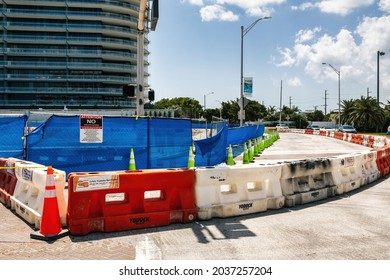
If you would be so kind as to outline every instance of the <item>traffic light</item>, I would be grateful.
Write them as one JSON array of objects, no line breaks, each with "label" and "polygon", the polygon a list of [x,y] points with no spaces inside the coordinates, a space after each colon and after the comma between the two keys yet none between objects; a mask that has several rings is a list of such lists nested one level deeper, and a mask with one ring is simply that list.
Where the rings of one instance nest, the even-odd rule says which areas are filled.
[{"label": "traffic light", "polygon": [[148,97],[149,101],[154,101],[155,99],[155,91],[152,89],[151,88],[148,92]]},{"label": "traffic light", "polygon": [[128,84],[130,85],[127,85],[123,86],[123,96],[130,97],[135,97],[136,95],[136,85]]}]

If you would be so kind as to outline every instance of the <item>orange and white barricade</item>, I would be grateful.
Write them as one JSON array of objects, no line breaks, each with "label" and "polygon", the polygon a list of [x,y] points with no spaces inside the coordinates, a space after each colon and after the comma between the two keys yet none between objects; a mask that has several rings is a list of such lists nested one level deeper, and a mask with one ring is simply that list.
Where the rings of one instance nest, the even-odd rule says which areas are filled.
[{"label": "orange and white barricade", "polygon": [[287,162],[283,165],[282,170],[281,182],[282,192],[286,199],[284,204],[289,207],[292,207],[299,204],[304,204],[328,198],[335,195],[335,186],[333,182],[332,169],[331,162],[325,158],[321,158],[317,159],[312,159],[289,162]]},{"label": "orange and white barricade", "polygon": [[173,223],[186,223],[193,222],[196,217],[196,212],[194,192],[194,169],[167,169],[133,170],[110,172],[77,172],[68,174],[68,199],[67,222],[70,233],[74,235],[85,235],[91,232],[111,232],[169,225]]},{"label": "orange and white barricade", "polygon": [[227,217],[238,216],[266,211],[269,209],[278,209],[284,206],[284,198],[281,191],[280,180],[282,164],[278,164],[262,165],[253,163],[246,165],[229,166],[221,165],[213,167],[200,168],[196,168],[195,193],[197,210],[199,219],[206,220],[216,217]]},{"label": "orange and white barricade", "polygon": [[14,192],[15,187],[16,185],[17,179],[15,175],[15,163],[21,160],[14,158],[0,158],[0,202],[4,204],[8,209],[11,205],[11,203],[10,199]]},{"label": "orange and white barricade", "polygon": [[[24,219],[24,220],[38,229],[40,228],[41,218],[45,194],[47,172],[47,168],[45,166],[31,162],[21,161],[15,163],[15,170],[17,181],[14,192],[14,194],[11,198],[11,209],[15,211],[17,215]],[[59,215],[62,226],[66,226],[66,202],[64,192],[66,181],[66,176],[65,171],[54,169],[54,179],[59,210]]]},{"label": "orange and white barricade", "polygon": [[390,147],[389,145],[381,148],[379,148],[377,150],[377,155],[376,162],[380,173],[380,177],[383,177],[390,173]]}]

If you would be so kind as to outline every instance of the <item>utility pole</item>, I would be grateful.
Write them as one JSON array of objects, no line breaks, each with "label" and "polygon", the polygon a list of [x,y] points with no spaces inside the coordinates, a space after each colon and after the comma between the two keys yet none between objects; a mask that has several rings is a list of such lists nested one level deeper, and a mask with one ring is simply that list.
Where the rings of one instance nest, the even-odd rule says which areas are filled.
[{"label": "utility pole", "polygon": [[282,114],[282,81],[281,79],[280,92],[280,113],[279,120],[279,124],[281,124]]},{"label": "utility pole", "polygon": [[369,96],[369,92],[370,94],[369,88],[367,88],[367,99]]},{"label": "utility pole", "polygon": [[293,97],[289,96],[289,106],[290,110],[292,106],[292,98]]},{"label": "utility pole", "polygon": [[325,90],[325,99],[324,97],[325,101],[325,107],[324,105],[325,109],[325,115],[327,115],[327,98],[328,100],[327,94],[328,96],[327,90]]}]

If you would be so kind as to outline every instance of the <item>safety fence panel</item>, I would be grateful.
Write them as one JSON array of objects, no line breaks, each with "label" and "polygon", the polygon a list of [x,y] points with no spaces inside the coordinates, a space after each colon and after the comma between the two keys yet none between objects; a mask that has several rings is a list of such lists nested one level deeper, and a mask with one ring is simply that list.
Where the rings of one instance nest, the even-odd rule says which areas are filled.
[{"label": "safety fence panel", "polygon": [[[32,162],[24,161],[16,161],[14,165],[17,181],[13,196],[11,196],[11,209],[16,212],[17,215],[36,228],[39,229],[40,227],[45,194],[46,185],[47,169],[45,166]],[[64,171],[56,169],[53,169],[54,173],[54,181],[60,220],[62,226],[66,226],[66,200],[64,194],[66,179],[66,175]]]},{"label": "safety fence panel", "polygon": [[0,138],[0,157],[6,158],[11,157],[23,159],[24,153],[24,139],[27,116],[23,115],[24,116],[8,116],[6,117],[0,116],[0,127],[1,131]]},{"label": "safety fence panel", "polygon": [[129,168],[130,150],[133,149],[137,169],[145,169],[162,167],[167,168],[186,167],[188,159],[188,147],[192,145],[191,130],[191,120],[158,119],[123,117],[102,117],[101,136],[101,141],[82,141],[81,133],[82,133],[80,116],[52,116],[27,136],[27,160],[43,164],[55,166],[69,174],[70,172],[107,171],[123,170]]},{"label": "safety fence panel", "polygon": [[308,203],[328,198],[334,196],[336,187],[333,179],[331,161],[325,158],[318,159],[310,159],[297,161],[287,162],[283,165],[282,169],[281,184],[282,192],[286,199],[285,206],[292,207],[296,205]]},{"label": "safety fence panel", "polygon": [[237,216],[267,211],[269,209],[278,209],[284,206],[284,198],[282,194],[280,185],[281,169],[281,164],[264,165],[254,164],[249,165],[227,166],[222,165],[213,167],[199,168],[196,169],[195,190],[196,204],[198,211],[198,218],[202,220],[207,220],[216,217],[228,217]]},{"label": "safety fence panel", "polygon": [[152,169],[146,170],[86,173],[81,172],[69,173],[68,178],[68,201],[67,220],[69,231],[74,235],[83,235],[93,232],[110,232],[168,225],[172,223],[188,223],[194,221],[197,216],[194,192],[194,169]]}]

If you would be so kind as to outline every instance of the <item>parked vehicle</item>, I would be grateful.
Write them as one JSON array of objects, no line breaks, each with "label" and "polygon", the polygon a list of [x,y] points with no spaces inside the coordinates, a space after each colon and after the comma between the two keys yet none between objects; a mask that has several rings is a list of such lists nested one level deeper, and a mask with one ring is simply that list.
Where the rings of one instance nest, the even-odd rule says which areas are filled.
[{"label": "parked vehicle", "polygon": [[339,131],[341,132],[350,133],[357,133],[356,127],[355,129],[352,125],[343,125],[339,127]]},{"label": "parked vehicle", "polygon": [[289,128],[287,124],[282,124],[284,123],[280,124],[277,124],[276,127],[278,129],[288,129]]},{"label": "parked vehicle", "polygon": [[320,130],[320,126],[316,125],[310,125],[306,128],[308,129],[315,130]]}]

